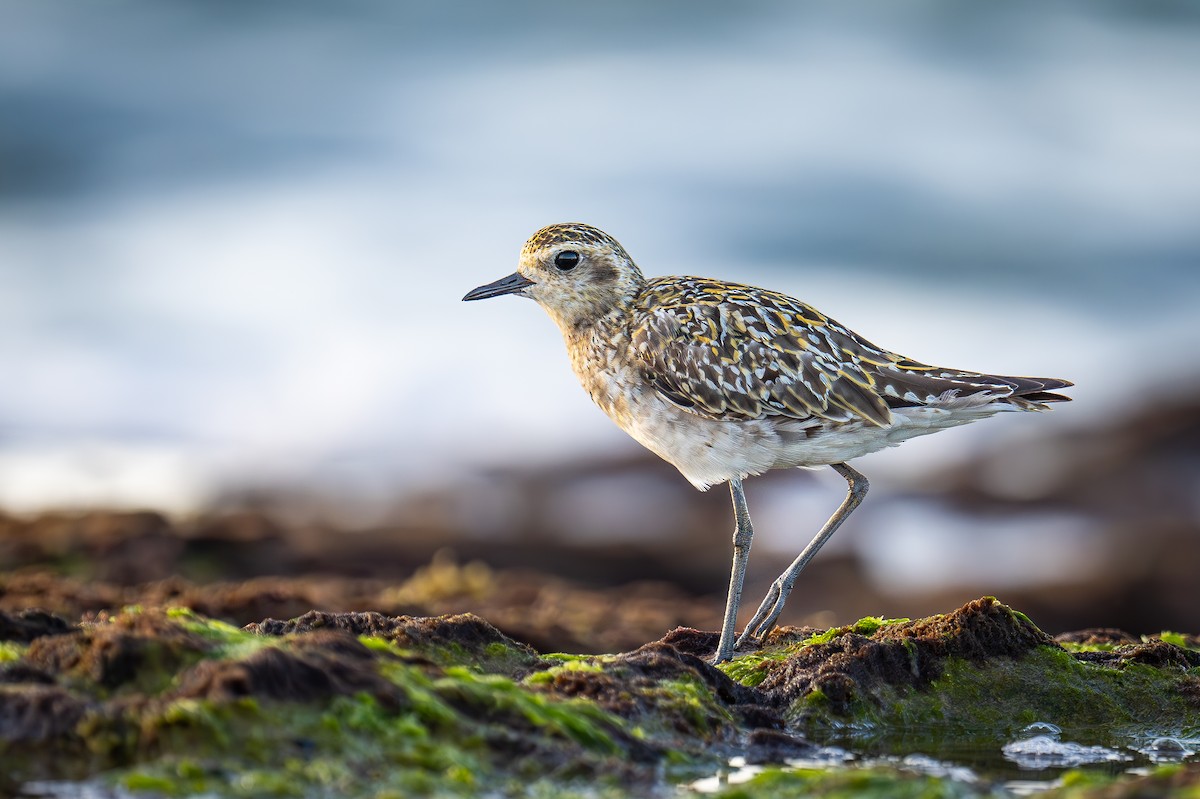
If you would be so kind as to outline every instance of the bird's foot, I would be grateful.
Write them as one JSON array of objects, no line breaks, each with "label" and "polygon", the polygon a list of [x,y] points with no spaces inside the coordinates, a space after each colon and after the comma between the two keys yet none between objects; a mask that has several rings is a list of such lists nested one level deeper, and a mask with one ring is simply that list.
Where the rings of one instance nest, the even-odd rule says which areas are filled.
[{"label": "bird's foot", "polygon": [[717,666],[721,663],[730,661],[740,654],[747,654],[760,648],[762,641],[755,637],[748,638],[745,631],[735,643],[724,648],[719,647],[713,658],[709,661],[711,665]]}]

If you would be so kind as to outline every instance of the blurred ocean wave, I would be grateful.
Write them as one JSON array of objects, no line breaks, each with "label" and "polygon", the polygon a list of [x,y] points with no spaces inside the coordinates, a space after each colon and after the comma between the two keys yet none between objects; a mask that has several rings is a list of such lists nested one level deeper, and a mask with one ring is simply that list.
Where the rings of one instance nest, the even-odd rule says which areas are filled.
[{"label": "blurred ocean wave", "polygon": [[546,3],[293,3],[269,6],[131,1],[103,6],[60,3],[0,4],[0,507],[23,510],[65,505],[155,506],[184,513],[246,486],[313,487],[384,514],[397,495],[455,482],[486,466],[564,462],[636,451],[576,387],[552,327],[531,303],[459,304],[465,290],[511,271],[524,236],[547,222],[586,219],[616,234],[648,273],[690,272],[770,285],[806,299],[877,342],[920,359],[999,372],[1045,373],[1077,380],[1076,403],[1039,419],[998,419],[875,457],[872,474],[904,474],[977,451],[1026,427],[1044,432],[1195,388],[1196,366],[1179,355],[1200,343],[1193,315],[1200,297],[1200,103],[1200,17],[1185,4],[954,5],[929,1],[896,7],[615,3],[589,8]]}]

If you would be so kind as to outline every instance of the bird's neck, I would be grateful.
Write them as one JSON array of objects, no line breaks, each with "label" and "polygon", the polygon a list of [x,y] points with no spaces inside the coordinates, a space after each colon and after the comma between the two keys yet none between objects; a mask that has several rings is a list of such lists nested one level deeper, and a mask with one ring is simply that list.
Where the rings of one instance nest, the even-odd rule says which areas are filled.
[{"label": "bird's neck", "polygon": [[625,327],[629,316],[629,308],[622,306],[615,306],[600,314],[581,315],[570,319],[554,318],[568,344],[575,344],[590,340],[598,335],[602,336],[609,335]]},{"label": "bird's neck", "polygon": [[624,280],[617,284],[596,288],[573,297],[570,302],[559,304],[555,307],[545,308],[566,337],[579,336],[590,336],[593,330],[613,330],[624,324],[632,313],[645,283],[638,273],[635,279]]},{"label": "bird's neck", "polygon": [[593,348],[601,343],[611,343],[620,339],[629,326],[633,305],[631,300],[610,306],[604,313],[583,316],[568,320],[556,319],[568,348],[573,350]]}]

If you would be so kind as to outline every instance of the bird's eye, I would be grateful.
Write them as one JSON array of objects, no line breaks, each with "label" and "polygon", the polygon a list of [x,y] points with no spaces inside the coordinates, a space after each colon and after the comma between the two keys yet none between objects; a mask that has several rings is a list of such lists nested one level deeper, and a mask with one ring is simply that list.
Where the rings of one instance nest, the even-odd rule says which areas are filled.
[{"label": "bird's eye", "polygon": [[568,271],[577,266],[580,261],[580,256],[578,252],[572,251],[564,251],[557,254],[554,261],[556,268],[562,271]]}]

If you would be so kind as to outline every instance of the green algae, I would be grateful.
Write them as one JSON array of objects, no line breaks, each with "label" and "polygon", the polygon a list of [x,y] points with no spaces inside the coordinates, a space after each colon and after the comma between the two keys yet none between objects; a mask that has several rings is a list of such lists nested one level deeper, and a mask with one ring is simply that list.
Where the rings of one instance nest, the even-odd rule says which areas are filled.
[{"label": "green algae", "polygon": [[165,609],[166,617],[174,622],[177,626],[212,642],[219,647],[235,646],[260,637],[225,622],[203,616],[190,608],[182,607],[169,607]]},{"label": "green algae", "polygon": [[852,624],[828,629],[805,638],[800,641],[766,647],[758,652],[743,654],[716,666],[732,680],[746,687],[754,688],[759,686],[767,676],[773,664],[778,664],[805,648],[829,643],[847,634],[871,636],[883,628],[908,622],[908,618],[887,618],[875,616],[862,618]]},{"label": "green algae", "polygon": [[542,659],[547,661],[567,663],[572,662],[586,662],[601,661],[606,659],[611,660],[613,656],[607,655],[587,655],[583,654],[555,652],[542,654]]},{"label": "green algae", "polygon": [[[457,665],[468,664],[478,672],[511,674],[532,668],[538,661],[537,656],[528,648],[501,641],[496,641],[474,649],[460,648],[455,656],[457,660],[443,660],[442,665]],[[452,649],[458,645],[451,645]]]},{"label": "green algae", "polygon": [[953,729],[983,730],[1005,736],[1036,720],[1049,721],[1065,729],[1098,726],[1141,728],[1180,724],[1196,720],[1196,715],[1173,690],[1174,680],[1157,669],[1137,664],[1119,669],[1080,662],[1064,652],[1044,646],[1018,660],[977,665],[961,659],[949,659],[942,675],[925,691],[915,692],[906,700],[893,705],[886,718],[893,723],[941,723]]},{"label": "green algae", "polygon": [[[1036,626],[1028,615],[1016,609],[1006,606],[1005,606],[1010,614],[1019,621],[1031,626]],[[992,596],[988,596],[987,599],[994,600],[997,599]]]},{"label": "green algae", "polygon": [[828,643],[841,636],[850,633],[866,636],[871,636],[884,627],[910,622],[909,618],[899,618],[891,619],[880,617],[865,617],[852,624],[841,627],[832,628],[804,639],[801,643],[802,646],[810,646]]},{"label": "green algae", "polygon": [[1200,645],[1197,645],[1196,639],[1180,633],[1168,631],[1162,631],[1158,637],[1162,641],[1185,649],[1189,649],[1193,651],[1200,651]]},{"label": "green algae", "polygon": [[437,647],[404,645],[392,638],[375,635],[358,635],[358,640],[370,650],[406,660],[425,660],[442,668],[465,667],[479,673],[493,673],[512,674],[528,670],[537,662],[537,658],[526,651],[502,642],[495,642],[478,649],[471,649],[454,642],[448,642]]},{"label": "green algae", "polygon": [[[502,640],[494,640],[481,645],[467,645],[453,640],[439,640],[435,642],[411,642],[403,635],[362,634],[357,636],[360,642],[374,651],[391,654],[406,659],[424,659],[442,667],[466,666],[480,673],[500,673],[512,675],[529,671],[541,663],[539,656],[529,647],[501,636]],[[468,615],[464,617],[486,624],[476,617]]]},{"label": "green algae", "polygon": [[1184,673],[1170,673],[1141,663],[1114,668],[1078,661],[1065,651],[1041,646],[1018,660],[998,659],[981,665],[962,658],[947,658],[940,676],[924,688],[876,685],[854,700],[849,715],[832,714],[826,697],[816,690],[795,703],[788,718],[800,728],[814,734],[853,727],[872,736],[912,736],[914,732],[931,737],[968,736],[993,740],[1008,738],[1035,721],[1051,722],[1067,732],[1104,729],[1113,734],[1134,734],[1139,731],[1195,729],[1200,723],[1200,708],[1185,698]]},{"label": "green algae", "polygon": [[[1086,643],[1073,641],[1057,641],[1059,645],[1069,652],[1074,653],[1109,652],[1116,652],[1132,645],[1129,641],[1095,641]],[[1164,631],[1157,635],[1141,635],[1141,643],[1148,643],[1161,641],[1189,651],[1200,651],[1200,644],[1196,637],[1170,631]]]},{"label": "green algae", "polygon": [[667,720],[672,727],[678,728],[681,723],[686,725],[694,734],[703,738],[710,738],[722,731],[735,727],[737,723],[732,713],[718,701],[709,687],[695,678],[682,677],[663,681],[659,684],[655,703],[656,717]]},{"label": "green algae", "polygon": [[28,648],[28,645],[12,641],[0,641],[0,663],[6,663],[18,660],[24,655]]},{"label": "green algae", "polygon": [[1079,653],[1112,652],[1125,645],[1114,642],[1083,643],[1066,641],[1058,644],[1066,651],[1072,654]]},{"label": "green algae", "polygon": [[521,718],[548,735],[567,738],[586,748],[614,754],[620,750],[613,737],[613,732],[624,728],[624,722],[618,717],[583,699],[552,700],[544,695],[523,690],[517,682],[501,675],[481,675],[462,667],[452,667],[445,670],[445,676],[433,681],[433,688],[443,698],[466,703],[485,710],[492,716]]},{"label": "green algae", "polygon": [[246,658],[263,648],[277,644],[276,640],[247,631],[222,621],[205,617],[188,608],[172,607],[166,610],[167,617],[176,623],[180,628],[201,638],[210,645],[205,657],[216,659],[240,660]]},{"label": "green algae", "polygon": [[[570,659],[565,659],[557,665],[534,672],[525,677],[523,681],[526,685],[546,685],[551,684],[565,675],[581,673],[604,674],[604,668],[597,659],[591,659],[580,656],[569,656]],[[554,655],[543,657],[547,660],[558,660],[560,656]]]},{"label": "green algae", "polygon": [[467,738],[452,742],[433,735],[417,713],[393,713],[368,695],[336,698],[325,708],[285,703],[240,706],[233,715],[206,702],[191,706],[182,716],[176,708],[163,717],[164,724],[193,723],[200,719],[209,733],[219,727],[219,735],[208,735],[204,744],[193,738],[191,748],[169,747],[163,755],[140,766],[115,774],[113,779],[129,791],[146,791],[172,796],[211,794],[234,797],[342,795],[347,796],[372,796],[384,788],[411,794],[470,795],[477,786],[477,775],[488,776],[487,753],[481,743]]},{"label": "green algae", "polygon": [[717,667],[728,677],[741,685],[752,688],[759,686],[768,674],[764,665],[766,661],[779,661],[785,657],[781,654],[764,655],[756,654],[749,654],[718,664]]},{"label": "green algae", "polygon": [[415,658],[417,654],[416,650],[401,646],[393,640],[379,636],[369,635],[358,635],[357,640],[369,649],[379,653],[407,659]]},{"label": "green algae", "polygon": [[[517,683],[498,675],[481,675],[465,667],[449,669],[434,677],[407,663],[389,663],[386,676],[407,696],[402,710],[390,709],[368,694],[334,698],[325,709],[309,704],[240,702],[233,706],[207,701],[176,701],[142,725],[163,755],[114,777],[128,791],[146,790],[172,796],[213,793],[225,796],[375,796],[386,790],[402,795],[474,796],[483,784],[503,794],[518,793],[518,776],[533,780],[542,772],[536,759],[497,762],[496,744],[509,739],[508,731],[525,723],[541,734],[576,746],[577,768],[596,773],[621,750],[612,734],[622,726],[620,720],[580,700],[559,701],[522,691]],[[185,751],[184,759],[170,753]]]}]

